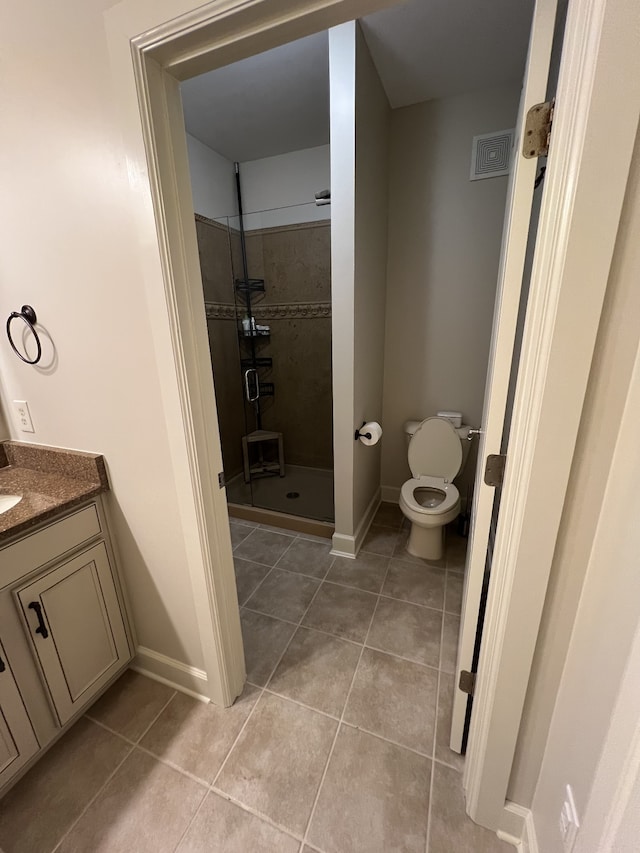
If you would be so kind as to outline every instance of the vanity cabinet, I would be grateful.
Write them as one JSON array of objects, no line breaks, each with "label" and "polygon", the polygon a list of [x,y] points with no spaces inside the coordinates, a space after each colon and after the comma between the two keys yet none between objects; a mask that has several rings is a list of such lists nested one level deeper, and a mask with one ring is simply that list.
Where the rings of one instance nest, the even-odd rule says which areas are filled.
[{"label": "vanity cabinet", "polygon": [[40,749],[4,649],[0,643],[0,787],[20,770]]},{"label": "vanity cabinet", "polygon": [[105,545],[100,543],[14,590],[18,601],[22,620],[45,679],[60,725],[65,723],[114,677],[129,659],[130,654],[123,618]]},{"label": "vanity cabinet", "polygon": [[7,790],[7,786],[87,708],[126,667],[132,658],[133,644],[101,497],[89,504],[12,541],[0,548],[0,655],[5,669],[0,672],[0,796]]}]

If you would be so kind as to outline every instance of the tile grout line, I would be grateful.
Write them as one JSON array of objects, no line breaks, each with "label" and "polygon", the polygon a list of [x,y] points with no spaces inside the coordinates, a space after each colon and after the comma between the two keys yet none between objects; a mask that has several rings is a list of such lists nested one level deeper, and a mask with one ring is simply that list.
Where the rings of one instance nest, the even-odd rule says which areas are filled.
[{"label": "tile grout line", "polygon": [[312,711],[321,715],[335,722],[339,722],[340,720],[339,716],[333,715],[328,712],[324,711],[280,693],[265,685],[264,692],[281,699],[296,705],[304,709]]},{"label": "tile grout line", "polygon": [[[360,647],[364,644],[341,635],[335,634],[315,626],[303,625],[290,621],[250,607],[245,604],[241,609],[282,622],[288,625],[299,627]],[[392,657],[412,663],[433,671],[440,671],[440,647],[437,665],[427,664],[423,662],[374,645],[367,644],[366,648],[384,653]],[[438,610],[420,605],[414,605],[440,614],[441,618],[446,614],[460,619],[460,615],[449,611]],[[379,598],[396,601],[406,604],[415,604],[401,599],[392,599],[388,596],[374,593],[368,593]],[[355,587],[345,587],[351,589],[363,591]],[[332,581],[320,581],[321,584],[326,582],[332,584]]]},{"label": "tile grout line", "polygon": [[181,767],[167,758],[158,755],[140,744],[136,744],[135,749],[144,754],[154,759],[159,763],[177,772],[207,790],[209,789],[209,783],[202,778]]},{"label": "tile grout line", "polygon": [[[427,829],[425,843],[425,853],[429,853],[431,829],[432,807],[434,791],[435,767],[435,757],[438,729],[438,713],[440,698],[441,669],[443,653],[444,633],[444,610],[443,612],[442,623],[441,628],[440,651],[436,711],[436,717],[434,735],[434,758],[431,765],[429,796],[429,803],[427,815]],[[445,598],[446,596],[446,583],[445,585]]]},{"label": "tile grout line", "polygon": [[[307,823],[304,834],[301,850],[307,842],[309,832],[316,810],[320,795],[336,745],[339,734],[358,671],[379,603],[380,599],[380,593],[378,593],[377,599],[370,619],[367,631],[364,638],[363,643],[346,696],[341,714],[320,781],[316,793],[310,814]],[[380,589],[384,587],[390,567],[390,560],[389,560]]]},{"label": "tile grout line", "polygon": [[[441,695],[440,691],[442,680],[442,674],[439,669],[438,678],[436,700],[436,715],[434,731],[434,744],[430,783],[429,798],[429,804],[427,818],[427,828],[425,849],[425,853],[429,853],[431,829],[432,806],[433,802],[435,777],[435,769],[439,719],[439,715]],[[441,644],[441,651],[444,632],[444,616],[443,618]]]},{"label": "tile grout line", "polygon": [[[266,581],[268,577],[272,574],[278,563],[291,547],[296,540],[292,539],[283,552],[276,561],[276,563],[270,566],[268,571],[257,585],[252,591],[245,601],[245,603],[249,601]],[[262,564],[255,561],[247,561],[250,562],[256,562],[257,565],[268,565],[266,564]],[[251,534],[248,535],[243,542],[247,540]],[[252,532],[260,528],[255,527]],[[240,557],[237,559],[245,559]],[[237,587],[237,580],[236,585]]]},{"label": "tile grout line", "polygon": [[[275,672],[291,643],[307,612],[311,606],[322,584],[321,580],[309,603],[291,636],[261,689],[260,695],[256,699],[255,703],[248,716],[233,742],[211,784],[211,788],[214,788],[230,756],[243,733],[249,721],[253,715]],[[329,572],[332,565],[336,558],[333,559],[325,575]]]},{"label": "tile grout line", "polygon": [[64,833],[50,853],[55,853],[59,850],[61,845],[77,825],[100,795],[133,752],[135,749],[135,744],[132,745],[130,741],[127,741],[130,747],[122,759],[114,769],[108,776],[104,783],[90,800],[85,807]]},{"label": "tile grout line", "polygon": [[[244,604],[239,604],[239,608],[247,607],[246,605],[273,572],[274,567],[264,567],[269,569],[268,570],[262,579],[258,583],[245,600]],[[237,590],[237,578],[236,580],[236,592]]]},{"label": "tile grout line", "polygon": [[[280,556],[274,565],[269,567],[269,570],[262,579],[252,591],[241,607],[246,607],[246,605],[253,597],[259,589],[266,581],[276,568],[280,571],[284,571],[290,574],[308,578],[322,583],[326,574],[326,572],[322,579],[298,572],[294,572],[278,566],[280,562],[285,555],[293,546],[298,541],[298,537],[295,537]],[[257,561],[245,560],[248,562],[254,562],[255,564],[267,567],[267,564],[258,563]],[[270,615],[254,609],[252,608],[246,608],[263,615]],[[286,622],[289,624],[296,624],[283,619],[282,621]],[[328,572],[336,559],[334,558],[331,563]],[[239,557],[239,559],[244,559],[246,558]],[[274,619],[279,617],[270,617]]]},{"label": "tile grout line", "polygon": [[[280,663],[286,653],[306,614],[316,597],[324,579],[324,577],[319,583],[307,607],[304,611],[290,638],[270,673],[264,685],[258,688],[260,691],[251,710],[228,751],[219,769],[210,784],[209,789],[233,802],[245,811],[269,823],[275,827],[285,832],[296,840],[302,840],[296,836],[291,836],[290,830],[285,830],[264,816],[254,811],[241,801],[237,801],[221,789],[215,786],[234,749],[241,737],[256,709]],[[328,574],[335,561],[335,557],[331,562],[324,576]]]},{"label": "tile grout line", "polygon": [[363,726],[348,722],[347,720],[342,720],[341,724],[357,731],[363,732],[375,738],[384,742],[408,751],[422,758],[432,761],[433,759],[432,755],[422,752],[399,741],[390,738],[368,729]]},{"label": "tile grout line", "polygon": [[[394,601],[419,607],[424,609],[450,613],[452,615],[461,615],[453,611],[449,611],[445,610],[445,605],[441,608],[439,608],[406,599],[400,598],[381,592],[376,593],[366,589],[339,581],[327,578],[328,571],[322,578],[302,572],[293,571],[278,565],[279,561],[286,552],[286,550],[273,567],[265,563],[260,563],[240,557],[247,562],[251,562],[262,567],[271,569],[254,589],[246,600],[248,602],[258,589],[264,582],[273,569],[276,569],[296,576],[308,578],[322,583],[326,582],[334,585],[346,588],[353,589],[373,595],[379,596]],[[434,568],[445,575],[445,591],[443,597],[446,597],[446,574],[447,570],[441,569],[439,567],[427,566],[427,568]],[[371,556],[381,557],[390,561],[395,558],[377,554],[371,554]],[[422,565],[415,563],[406,563],[409,565]],[[283,619],[280,621],[286,621],[292,624],[297,624]],[[335,556],[334,562],[339,558]],[[271,617],[275,619],[281,617]],[[246,604],[241,605],[245,608]]]},{"label": "tile grout line", "polygon": [[113,735],[123,740],[128,744],[134,747],[137,745],[136,742],[125,736],[119,733],[102,722],[92,717],[87,713],[85,713],[86,718],[99,727]]},{"label": "tile grout line", "polygon": [[264,685],[264,691],[268,687],[274,675],[277,668],[285,655],[299,628],[302,627],[302,623],[308,612],[312,606],[324,582],[334,563],[336,558],[334,557],[322,578],[318,580],[318,584],[307,606],[296,624],[296,628],[276,663]]},{"label": "tile grout line", "polygon": [[207,788],[201,801],[197,808],[192,817],[188,822],[175,847],[174,848],[174,853],[179,850],[180,847],[189,830],[193,824],[204,805],[205,801],[206,801],[209,794],[209,789]]},{"label": "tile grout line", "polygon": [[[337,558],[335,556],[322,578],[311,578],[320,582],[300,620],[297,624],[284,620],[279,620],[291,625],[295,624],[296,628],[262,688],[251,682],[247,682],[258,688],[260,692],[251,711],[236,738],[230,748],[219,770],[210,786],[210,790],[229,800],[245,811],[272,825],[296,840],[301,840],[289,831],[277,825],[266,816],[256,812],[250,807],[241,802],[236,800],[215,785],[236,745],[263,695],[267,693],[291,702],[333,720],[335,723],[336,718],[317,709],[307,706],[288,697],[281,696],[267,687],[271,681],[277,669],[285,655],[298,630],[302,626],[302,622],[316,597],[323,583],[336,583],[326,580]],[[362,590],[357,587],[346,587],[376,595],[376,602],[363,643],[357,644],[353,641],[346,640],[355,645],[361,645],[359,656],[344,704],[341,716],[338,722],[333,740],[316,794],[310,815],[300,845],[300,853],[306,844],[318,849],[308,841],[308,834],[317,806],[322,788],[335,747],[350,696],[360,663],[365,650],[371,629],[381,598],[390,598],[404,603],[416,604],[402,599],[394,599],[389,596],[383,596],[382,591],[389,572],[392,557],[387,557],[388,561],[383,580],[378,593],[372,593],[367,590]],[[442,609],[430,608],[425,605],[415,605],[441,613],[441,627],[440,650],[438,670],[437,693],[435,697],[439,698],[439,687],[441,674],[440,667],[442,656],[442,642],[443,638],[446,591],[446,563],[444,568],[445,578],[445,586]],[[436,720],[434,728],[433,754],[431,758],[431,777],[429,795],[429,808],[427,822],[427,831],[426,835],[428,844],[430,824],[430,817],[432,797],[435,756],[435,743],[437,728],[437,714],[438,704],[436,700]],[[430,757],[374,733],[367,732],[378,739],[408,750],[424,758]],[[272,569],[276,567],[280,560],[293,544],[292,542],[278,560]],[[336,636],[318,629],[308,628],[332,637]],[[359,731],[359,728],[348,723],[343,723],[351,728]],[[406,561],[402,561],[412,565],[426,565]],[[431,670],[435,669],[423,664],[417,664]],[[260,585],[249,596],[248,602]],[[338,586],[348,586],[345,584],[334,584]],[[277,619],[269,614],[261,614]],[[388,653],[401,659],[408,660],[395,655]],[[293,574],[303,574],[301,573],[289,572]],[[302,537],[295,537],[295,541]],[[279,569],[284,572],[288,569]],[[336,638],[345,640],[345,638],[336,637]],[[442,568],[430,566],[437,569]],[[416,661],[409,661],[416,664]],[[259,613],[261,611],[251,611]]]},{"label": "tile grout line", "polygon": [[[389,559],[380,591],[376,595],[376,602],[364,640],[362,644],[313,628],[309,629],[360,647],[360,653],[343,707],[342,713],[339,719],[329,714],[268,689],[269,684],[295,636],[314,601],[323,583],[335,583],[326,580],[337,558],[333,559],[322,578],[307,576],[320,582],[310,601],[297,624],[284,620],[280,620],[296,628],[277,661],[263,687],[247,682],[260,691],[246,720],[230,748],[214,780],[209,784],[170,762],[163,759],[141,745],[142,740],[161,716],[177,694],[175,690],[135,741],[116,731],[87,713],[86,718],[96,725],[129,745],[127,752],[80,814],[63,835],[53,849],[52,853],[58,850],[64,841],[109,784],[125,762],[136,749],[193,781],[205,789],[205,793],[193,816],[181,836],[175,849],[177,850],[203,806],[209,791],[213,792],[235,804],[243,810],[277,829],[293,839],[300,842],[300,851],[307,844],[314,849],[321,850],[306,839],[311,825],[328,768],[342,724],[356,730],[364,731],[378,739],[408,750],[422,757],[430,758],[425,754],[392,740],[344,721],[346,709],[365,648],[373,648],[366,645],[381,598],[393,598],[389,596],[383,596],[381,591],[388,575],[391,557]],[[217,788],[215,784],[260,700],[265,692],[291,702],[328,718],[337,723],[336,732],[316,795],[304,836],[298,836],[288,829],[277,824],[267,816],[261,814]],[[440,703],[440,691],[443,675],[450,675],[441,669],[442,665],[444,632],[444,616],[448,613],[459,618],[459,614],[450,613],[446,609],[446,593],[448,574],[448,568],[445,580],[445,603],[442,609],[429,608],[425,605],[416,605],[442,614],[439,663],[438,668],[437,695],[431,775],[426,844],[425,853],[429,852],[435,762],[459,772],[456,768],[435,757],[438,727],[438,710]],[[269,567],[261,563],[269,570],[263,579],[251,593],[251,597],[297,540],[311,541],[295,535],[274,566]],[[431,670],[436,669],[385,650],[378,650],[393,657],[412,662]],[[415,604],[401,599],[391,599],[406,603]],[[259,527],[254,527],[244,541]],[[340,586],[348,586],[345,584],[334,584]],[[303,573],[289,572],[294,575]],[[347,587],[356,589],[360,587]]]},{"label": "tile grout line", "polygon": [[248,805],[232,795],[212,784],[209,788],[209,792],[214,794],[238,807],[244,812],[258,819],[262,822],[278,830],[299,843],[301,840],[302,836],[294,833],[291,829],[287,828],[283,825],[279,824],[267,815]]},{"label": "tile grout line", "polygon": [[[300,577],[302,577],[319,582],[320,584],[325,583],[344,588],[353,590],[400,603],[439,613],[443,613],[460,618],[459,612],[445,610],[417,603],[412,601],[391,596],[387,594],[379,593],[375,593],[370,590],[366,590],[362,588],[326,579],[322,579],[296,572],[290,572],[282,567],[277,570]],[[248,598],[246,603],[240,606],[244,608],[263,615],[267,615],[274,619],[285,622],[288,624],[297,625],[295,622],[263,612],[247,606],[248,602],[266,578],[265,576]]]},{"label": "tile grout line", "polygon": [[159,712],[154,716],[150,723],[143,731],[136,742],[132,740],[94,719],[88,714],[85,715],[90,721],[112,734],[124,740],[131,747],[121,761],[92,798],[77,818],[69,827],[52,851],[54,853],[73,830],[78,823],[110,782],[116,773],[135,750],[139,742],[147,733],[177,694],[177,691],[174,690],[169,698],[163,705]]}]

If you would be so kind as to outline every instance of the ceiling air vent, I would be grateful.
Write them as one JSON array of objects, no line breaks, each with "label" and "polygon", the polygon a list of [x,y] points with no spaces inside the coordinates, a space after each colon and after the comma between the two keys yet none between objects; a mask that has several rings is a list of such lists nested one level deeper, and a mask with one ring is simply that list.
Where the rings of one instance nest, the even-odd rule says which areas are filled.
[{"label": "ceiling air vent", "polygon": [[475,136],[473,139],[470,181],[506,175],[509,173],[514,134],[514,129]]}]

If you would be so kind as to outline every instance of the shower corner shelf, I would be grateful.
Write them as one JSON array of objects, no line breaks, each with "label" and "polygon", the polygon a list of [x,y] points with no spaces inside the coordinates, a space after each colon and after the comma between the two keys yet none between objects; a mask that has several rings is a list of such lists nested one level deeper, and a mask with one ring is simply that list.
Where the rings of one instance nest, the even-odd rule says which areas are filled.
[{"label": "shower corner shelf", "polygon": [[241,292],[265,292],[265,283],[264,279],[250,278],[244,279],[235,279],[235,290]]},{"label": "shower corner shelf", "polygon": [[273,361],[272,357],[261,357],[241,358],[241,367],[243,371],[247,369],[260,368],[268,369],[272,367]]},{"label": "shower corner shelf", "polygon": [[266,338],[270,336],[270,330],[246,330],[240,327],[239,331],[239,335],[243,338],[249,339],[254,338]]}]

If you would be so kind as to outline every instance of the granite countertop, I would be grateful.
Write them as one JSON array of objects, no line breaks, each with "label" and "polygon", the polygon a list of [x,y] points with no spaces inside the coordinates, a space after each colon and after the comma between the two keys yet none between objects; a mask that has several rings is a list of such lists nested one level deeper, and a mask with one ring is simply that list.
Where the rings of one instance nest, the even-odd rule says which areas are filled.
[{"label": "granite countertop", "polygon": [[19,442],[5,441],[0,444],[0,495],[21,495],[22,499],[13,507],[0,515],[0,543],[41,523],[109,489],[109,485],[103,455]]}]

